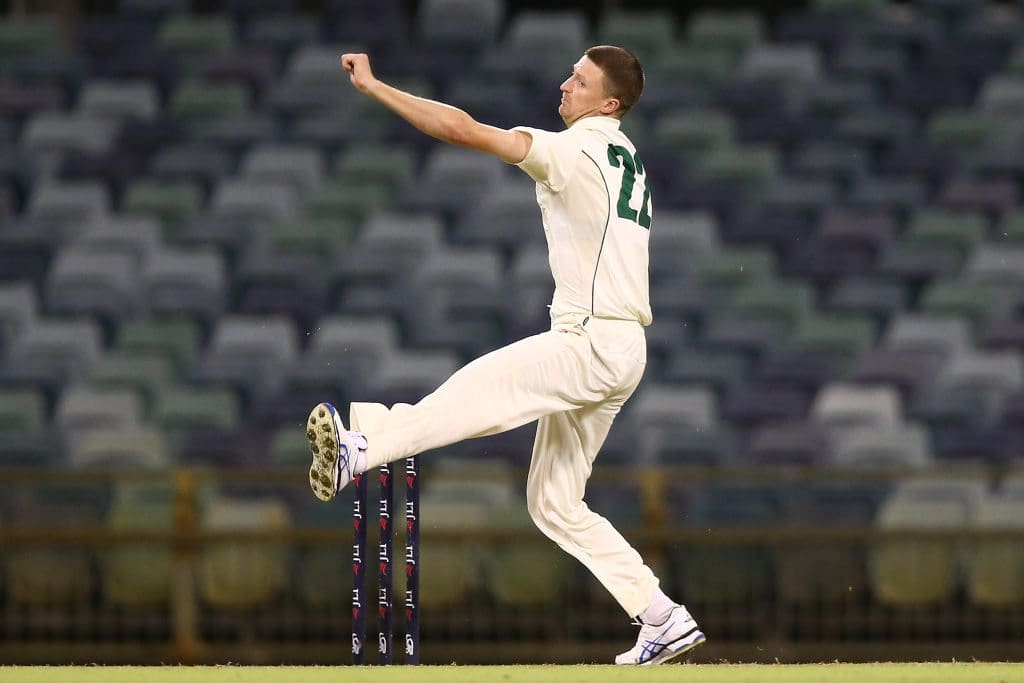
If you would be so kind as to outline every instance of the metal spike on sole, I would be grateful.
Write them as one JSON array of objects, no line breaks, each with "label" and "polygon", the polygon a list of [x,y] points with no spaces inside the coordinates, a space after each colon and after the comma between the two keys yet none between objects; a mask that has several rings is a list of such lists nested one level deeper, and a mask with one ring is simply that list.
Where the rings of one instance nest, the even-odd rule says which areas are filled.
[{"label": "metal spike on sole", "polygon": [[[338,457],[338,437],[333,417],[328,415],[327,408],[321,403],[313,409],[308,420],[308,428],[306,434],[312,456],[312,462],[309,472],[310,487],[317,498],[326,502],[334,498],[336,494],[334,479],[334,470]],[[317,418],[325,418],[321,423]]]}]

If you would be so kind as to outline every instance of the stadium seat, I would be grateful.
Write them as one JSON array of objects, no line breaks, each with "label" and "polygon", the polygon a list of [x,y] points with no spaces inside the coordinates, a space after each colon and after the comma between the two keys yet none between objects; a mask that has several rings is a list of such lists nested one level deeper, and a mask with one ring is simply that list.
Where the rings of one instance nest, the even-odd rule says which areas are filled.
[{"label": "stadium seat", "polygon": [[[959,583],[959,558],[956,544],[943,540],[919,539],[904,539],[897,541],[882,541],[871,550],[869,561],[869,573],[872,589],[877,600],[885,606],[908,607],[949,603]],[[916,491],[899,488],[884,501],[878,511],[876,523],[880,530],[927,529],[939,530],[962,527],[970,521],[977,499],[959,497],[955,492],[943,497],[935,497],[936,489]]]},{"label": "stadium seat", "polygon": [[900,396],[894,388],[886,386],[858,386],[835,383],[825,386],[815,399],[811,412],[814,421],[821,425],[837,438],[853,429],[868,426],[878,428],[892,427],[902,422],[903,412]]},{"label": "stadium seat", "polygon": [[85,83],[77,103],[77,111],[84,116],[105,119],[118,120],[131,118],[146,120],[154,119],[159,113],[160,105],[158,92],[153,84],[145,81],[120,82],[92,80]]},{"label": "stadium seat", "polygon": [[931,464],[934,458],[931,447],[931,439],[929,433],[922,425],[915,423],[900,423],[888,425],[869,425],[853,427],[847,430],[837,439],[833,460],[837,466],[862,467],[925,467]]},{"label": "stadium seat", "polygon": [[158,428],[142,425],[111,427],[97,427],[83,432],[81,436],[69,445],[69,465],[74,468],[118,468],[127,470],[156,469],[167,467],[171,462],[167,449],[164,435]]},{"label": "stadium seat", "polygon": [[[769,550],[756,544],[717,544],[674,548],[669,553],[680,594],[688,596],[688,604],[714,606],[743,605],[770,595],[775,584],[773,561]],[[759,527],[779,522],[785,514],[780,492],[769,485],[716,484],[703,487],[689,507],[685,523],[699,529],[739,526]],[[672,524],[684,523],[676,518]]]},{"label": "stadium seat", "polygon": [[999,284],[1012,288],[1024,282],[1024,248],[1004,244],[988,243],[983,243],[974,248],[964,267],[964,274],[969,280]]},{"label": "stadium seat", "polygon": [[[102,550],[99,556],[100,578],[104,600],[110,605],[133,608],[165,605],[170,600],[172,580],[172,557],[170,549],[160,544],[131,543]],[[151,490],[127,495],[117,494],[104,522],[110,531],[133,531],[170,532],[173,527],[173,507],[168,496]]]},{"label": "stadium seat", "polygon": [[170,359],[179,370],[183,371],[190,367],[198,352],[200,339],[197,325],[186,318],[143,318],[127,320],[119,327],[114,346],[119,350],[129,354],[155,352],[163,355]]},{"label": "stadium seat", "polygon": [[665,368],[664,376],[668,381],[681,383],[688,386],[708,386],[720,397],[746,382],[749,376],[749,360],[741,353],[715,349],[705,349],[682,346],[672,352]]},{"label": "stadium seat", "polygon": [[920,306],[922,312],[940,315],[958,316],[970,322],[976,331],[992,320],[1006,315],[1016,303],[1017,296],[1013,290],[1002,287],[994,283],[963,280],[944,280],[931,283],[923,294]]},{"label": "stadium seat", "polygon": [[324,165],[319,151],[312,147],[301,145],[279,145],[263,144],[255,147],[248,152],[242,162],[241,174],[250,179],[275,183],[283,181],[289,184],[303,196],[314,190],[324,179]]},{"label": "stadium seat", "polygon": [[242,415],[241,403],[236,393],[227,387],[182,385],[171,384],[160,388],[152,413],[153,420],[164,432],[172,443],[171,448],[180,447],[187,432],[194,429],[209,428],[232,430],[240,427]]},{"label": "stadium seat", "polygon": [[101,357],[89,372],[89,382],[99,387],[127,389],[139,392],[148,407],[152,405],[160,388],[173,380],[178,374],[171,360],[163,354],[155,351],[127,351],[123,350],[108,353]]},{"label": "stadium seat", "polygon": [[57,256],[47,282],[47,308],[51,313],[73,315],[92,314],[99,319],[114,322],[139,312],[142,304],[136,284],[138,280],[138,259],[123,253],[103,253],[79,247],[62,249]]},{"label": "stadium seat", "polygon": [[[859,602],[866,597],[868,588],[867,571],[863,552],[857,546],[840,543],[817,543],[792,547],[785,547],[776,553],[777,573],[777,588],[780,599],[789,604],[832,606]],[[869,525],[874,518],[886,486],[873,483],[828,483],[812,485],[794,492],[786,506],[785,517],[788,522],[798,525],[811,523],[827,525],[830,529],[855,528]]]},{"label": "stadium seat", "polygon": [[[980,540],[971,544],[966,585],[968,594],[972,603],[980,606],[1000,608],[1013,608],[1024,602],[1024,561],[1019,544],[1000,540]],[[971,522],[975,528],[982,530],[1020,530],[1024,499],[1012,496],[991,495],[982,499],[976,508]]]},{"label": "stadium seat", "polygon": [[[239,609],[269,604],[280,597],[287,587],[289,574],[289,557],[285,547],[277,543],[234,540],[208,544],[201,553],[198,570],[198,585],[201,598],[209,605],[229,609]],[[244,499],[215,495],[202,507],[201,528],[212,532],[249,531],[284,531],[291,526],[290,514],[282,501],[274,498]]]},{"label": "stadium seat", "polygon": [[[5,594],[7,601],[13,605],[42,607],[69,606],[84,607],[89,603],[96,579],[90,556],[86,550],[53,544],[5,550],[3,561],[6,579]],[[13,508],[6,522],[12,526],[42,525],[64,529],[88,528],[98,522],[99,517],[94,510],[63,500],[30,499]]]},{"label": "stadium seat", "polygon": [[505,4],[503,0],[488,0],[481,2],[462,0],[429,0],[421,5],[417,19],[419,37],[424,45],[453,50],[477,51],[496,42],[504,18]]},{"label": "stadium seat", "polygon": [[0,341],[7,340],[12,340],[35,321],[38,315],[39,305],[35,288],[27,281],[18,281],[8,284],[0,283]]},{"label": "stadium seat", "polygon": [[685,424],[697,428],[711,428],[717,421],[717,402],[712,391],[702,387],[677,387],[669,385],[647,384],[639,389],[631,401],[630,419],[636,430],[642,430],[659,425]]},{"label": "stadium seat", "polygon": [[168,236],[172,236],[181,223],[197,214],[202,206],[203,198],[200,188],[196,184],[188,182],[158,182],[142,179],[129,184],[125,194],[122,210],[125,214],[131,215],[154,216],[160,219]]},{"label": "stadium seat", "polygon": [[41,318],[17,337],[8,346],[2,369],[3,377],[8,380],[31,383],[54,389],[63,383],[85,375],[101,356],[101,343],[99,325],[93,320],[68,321],[46,318]]},{"label": "stadium seat", "polygon": [[275,390],[282,385],[286,368],[298,357],[298,339],[295,327],[289,320],[279,317],[230,315],[219,318],[209,345],[197,369],[195,379],[204,382],[228,383],[244,393],[247,398]]},{"label": "stadium seat", "polygon": [[741,54],[748,48],[762,40],[765,32],[762,18],[755,13],[747,11],[722,11],[709,9],[696,11],[686,26],[683,34],[689,42],[704,47],[724,47]]},{"label": "stadium seat", "polygon": [[977,214],[965,213],[954,214],[932,210],[915,213],[907,232],[907,237],[912,243],[928,244],[956,249],[962,254],[969,252],[983,237],[986,229],[983,217]]},{"label": "stadium seat", "polygon": [[858,357],[870,347],[875,337],[871,319],[849,315],[822,315],[806,317],[800,321],[787,344],[788,348],[795,352],[803,352],[823,355],[844,366],[852,365]]},{"label": "stadium seat", "polygon": [[688,425],[659,424],[646,427],[639,431],[636,438],[641,462],[665,465],[686,465],[709,466],[727,465],[737,460],[738,446],[736,437],[726,426],[719,424],[711,428]]},{"label": "stadium seat", "polygon": [[366,381],[366,393],[382,403],[391,404],[402,402],[415,403],[438,387],[460,367],[458,356],[451,350],[406,350],[402,349],[387,355],[374,373]]},{"label": "stadium seat", "polygon": [[156,251],[142,270],[142,284],[145,294],[148,312],[155,315],[186,315],[208,324],[222,311],[226,303],[227,273],[222,256],[211,248],[178,249],[164,248]]},{"label": "stadium seat", "polygon": [[89,430],[99,428],[111,429],[124,428],[129,429],[135,427],[141,423],[145,414],[144,404],[139,394],[128,388],[110,388],[83,384],[70,386],[62,392],[56,407],[54,421],[62,434],[69,441],[76,440]]},{"label": "stadium seat", "polygon": [[183,81],[176,89],[169,104],[169,112],[191,127],[217,118],[246,112],[251,106],[250,95],[243,85],[236,83],[219,84],[195,79]]},{"label": "stadium seat", "polygon": [[129,218],[118,216],[89,225],[75,240],[74,245],[84,251],[95,253],[130,257],[136,270],[160,244],[160,226],[157,220],[150,218]]},{"label": "stadium seat", "polygon": [[744,453],[744,461],[758,467],[783,466],[821,466],[832,459],[832,449],[827,432],[818,424],[795,421],[789,421],[763,425],[754,429]]}]

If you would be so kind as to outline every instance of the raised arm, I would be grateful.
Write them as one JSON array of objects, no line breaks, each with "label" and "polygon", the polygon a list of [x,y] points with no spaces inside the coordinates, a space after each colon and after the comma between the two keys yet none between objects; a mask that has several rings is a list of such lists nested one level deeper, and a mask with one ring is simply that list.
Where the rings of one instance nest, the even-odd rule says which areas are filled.
[{"label": "raised arm", "polygon": [[352,84],[361,92],[375,99],[396,113],[424,133],[447,143],[476,150],[494,155],[508,163],[519,163],[525,158],[530,149],[532,138],[528,133],[503,129],[478,122],[463,110],[446,104],[413,95],[395,88],[378,79],[373,75],[367,54],[342,54],[341,64],[350,77]]}]

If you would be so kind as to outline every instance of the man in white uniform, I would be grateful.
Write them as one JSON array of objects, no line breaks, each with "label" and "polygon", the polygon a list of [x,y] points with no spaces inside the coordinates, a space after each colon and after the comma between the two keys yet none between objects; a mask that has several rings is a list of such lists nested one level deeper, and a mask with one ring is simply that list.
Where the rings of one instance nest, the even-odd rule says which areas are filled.
[{"label": "man in white uniform", "polygon": [[518,166],[535,181],[555,285],[551,308],[552,330],[511,344],[473,361],[416,404],[352,403],[349,432],[336,409],[326,402],[313,408],[306,428],[314,460],[309,473],[314,494],[328,501],[357,474],[387,463],[470,438],[495,434],[538,420],[538,427],[527,486],[528,511],[539,529],[588,568],[641,627],[637,645],[614,659],[619,664],[655,664],[665,662],[702,643],[705,637],[685,607],[669,599],[642,558],[607,520],[589,509],[583,499],[591,468],[617,413],[639,384],[647,361],[644,328],[652,321],[648,289],[648,245],[651,222],[651,201],[644,166],[631,141],[619,130],[621,118],[641,95],[644,77],[640,64],[630,52],[612,45],[589,48],[562,84],[559,112],[568,129],[557,133],[522,127],[506,130],[479,123],[462,110],[402,92],[375,78],[366,54],[344,54],[340,60],[356,89],[379,101],[426,134],[448,143],[489,153]]}]

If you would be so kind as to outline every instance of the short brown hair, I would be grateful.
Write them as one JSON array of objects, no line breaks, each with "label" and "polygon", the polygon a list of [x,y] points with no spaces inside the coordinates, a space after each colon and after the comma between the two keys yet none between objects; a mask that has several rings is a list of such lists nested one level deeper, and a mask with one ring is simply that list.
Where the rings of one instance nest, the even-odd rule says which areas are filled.
[{"label": "short brown hair", "polygon": [[603,71],[606,95],[620,100],[620,108],[616,111],[620,118],[633,107],[640,97],[644,86],[644,74],[641,64],[635,55],[627,49],[609,45],[602,45],[589,48],[584,54]]}]

